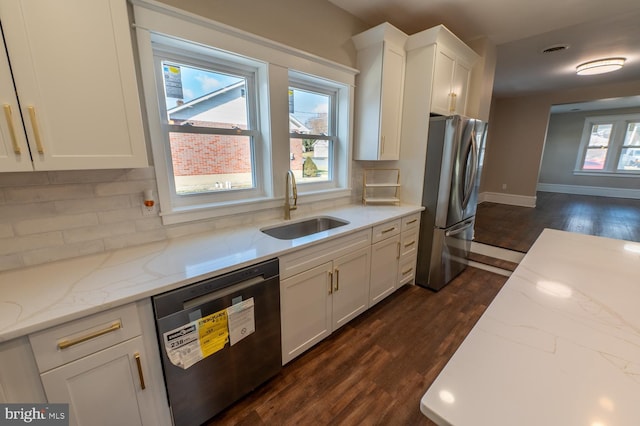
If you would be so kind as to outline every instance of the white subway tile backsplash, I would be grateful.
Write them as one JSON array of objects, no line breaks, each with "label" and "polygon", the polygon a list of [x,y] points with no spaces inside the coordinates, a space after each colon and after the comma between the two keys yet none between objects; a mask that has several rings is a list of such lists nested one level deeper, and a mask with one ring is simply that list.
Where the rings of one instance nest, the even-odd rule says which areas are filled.
[{"label": "white subway tile backsplash", "polygon": [[63,246],[52,249],[48,248],[24,252],[22,256],[25,266],[30,266],[68,258],[103,252],[105,248],[104,242],[100,240],[98,241],[91,241],[74,244],[66,244]]},{"label": "white subway tile backsplash", "polygon": [[[154,167],[138,169],[0,173],[0,271],[19,268],[63,259],[112,250],[231,227],[251,225],[260,222],[282,218],[282,207],[217,218],[211,220],[165,226],[158,213],[147,216],[142,215],[142,194],[145,189],[152,189],[156,203],[159,203]],[[310,205],[301,205],[294,215],[300,215],[311,212],[316,208],[330,206],[332,202],[328,201]],[[349,202],[340,199],[338,203]]]},{"label": "white subway tile backsplash", "polygon": [[52,217],[26,220],[20,221],[14,224],[14,229],[17,235],[27,235],[57,230],[61,230],[85,227],[98,224],[98,218],[96,213],[86,213],[82,214],[62,215],[56,215]]},{"label": "white subway tile backsplash", "polygon": [[167,239],[167,235],[165,229],[159,229],[155,230],[145,231],[118,236],[110,237],[104,239],[105,249],[109,250],[122,248],[130,246],[142,244],[159,241]]},{"label": "white subway tile backsplash", "polygon": [[119,223],[105,224],[98,224],[100,225],[65,230],[63,233],[65,242],[69,243],[73,243],[96,240],[99,240],[120,235],[133,234],[136,232],[135,225],[133,222],[117,222]]},{"label": "white subway tile backsplash", "polygon": [[29,203],[47,201],[54,201],[72,199],[84,199],[93,197],[93,187],[89,184],[71,184],[67,185],[51,185],[27,187],[4,188],[5,198],[5,203]]},{"label": "white subway tile backsplash", "polygon": [[0,256],[8,255],[13,253],[22,252],[38,249],[52,247],[58,247],[64,245],[65,242],[62,235],[62,232],[56,231],[54,232],[46,232],[25,236],[0,239]]}]

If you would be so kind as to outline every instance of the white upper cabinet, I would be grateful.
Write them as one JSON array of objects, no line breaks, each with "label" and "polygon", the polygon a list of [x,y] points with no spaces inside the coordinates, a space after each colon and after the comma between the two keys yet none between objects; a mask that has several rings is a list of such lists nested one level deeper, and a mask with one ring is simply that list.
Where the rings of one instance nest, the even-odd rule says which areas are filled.
[{"label": "white upper cabinet", "polygon": [[[58,170],[144,167],[148,164],[132,48],[126,0],[69,0],[49,1],[27,0],[3,0],[0,4],[0,18],[13,79],[13,83],[5,58],[0,59],[0,95],[3,109],[1,131],[0,171],[21,170]],[[7,120],[8,114],[5,105],[9,105],[13,119],[10,126]],[[20,110],[10,87],[15,83]],[[25,131],[29,149],[25,145]],[[24,131],[20,119],[20,114],[24,123]]]},{"label": "white upper cabinet", "polygon": [[357,76],[356,97],[355,140],[354,159],[359,160],[398,160],[400,150],[400,134],[404,86],[405,54],[404,44],[407,38],[406,34],[387,23],[378,26],[357,35],[352,39],[357,49],[357,67],[361,73]]},{"label": "white upper cabinet", "polygon": [[[440,25],[410,36],[406,44],[407,51],[413,60],[409,61],[408,67],[419,67],[420,72],[425,76],[432,74],[433,78],[430,88],[430,112],[442,115],[466,115],[469,86],[472,67],[479,57],[476,53],[459,39],[444,26]],[[429,93],[422,93],[422,102],[429,102]]]}]

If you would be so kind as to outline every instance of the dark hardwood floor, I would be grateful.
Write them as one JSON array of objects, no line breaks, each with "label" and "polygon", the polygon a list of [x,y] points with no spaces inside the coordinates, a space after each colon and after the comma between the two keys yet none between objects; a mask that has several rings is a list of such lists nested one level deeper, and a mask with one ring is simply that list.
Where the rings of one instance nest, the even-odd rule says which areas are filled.
[{"label": "dark hardwood floor", "polygon": [[476,216],[475,231],[475,241],[526,253],[545,227],[579,233],[640,242],[640,200],[565,194],[545,192],[537,192],[536,208],[521,207],[487,202],[479,204]]},{"label": "dark hardwood floor", "polygon": [[394,294],[335,332],[328,338],[284,367],[277,376],[211,420],[210,425],[433,425],[419,410],[420,399],[505,282],[507,278],[474,268],[469,268],[438,293],[416,286],[404,286]]}]

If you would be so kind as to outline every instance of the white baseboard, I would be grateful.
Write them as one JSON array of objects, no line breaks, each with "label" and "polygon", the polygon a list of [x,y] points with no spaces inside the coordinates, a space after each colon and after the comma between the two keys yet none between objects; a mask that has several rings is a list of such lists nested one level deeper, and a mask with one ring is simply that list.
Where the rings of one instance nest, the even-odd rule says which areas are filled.
[{"label": "white baseboard", "polygon": [[526,207],[532,207],[532,208],[536,206],[536,196],[525,196],[521,195],[500,193],[490,192],[481,192],[478,197],[478,202],[492,202],[502,204],[512,205]]},{"label": "white baseboard", "polygon": [[500,275],[508,277],[510,277],[512,273],[512,271],[510,271],[481,263],[473,261],[469,261],[468,264],[470,266]]},{"label": "white baseboard", "polygon": [[636,189],[613,188],[575,185],[555,184],[538,183],[537,188],[538,191],[570,194],[583,195],[599,196],[619,198],[640,199],[640,190]]}]

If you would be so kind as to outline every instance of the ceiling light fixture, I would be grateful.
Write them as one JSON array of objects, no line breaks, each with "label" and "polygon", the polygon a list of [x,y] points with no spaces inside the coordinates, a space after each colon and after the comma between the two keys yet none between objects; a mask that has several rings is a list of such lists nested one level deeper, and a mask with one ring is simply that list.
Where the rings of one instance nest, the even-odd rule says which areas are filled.
[{"label": "ceiling light fixture", "polygon": [[622,68],[625,62],[626,58],[608,58],[588,62],[581,64],[576,67],[576,73],[579,75],[592,75],[606,73],[618,70]]}]

